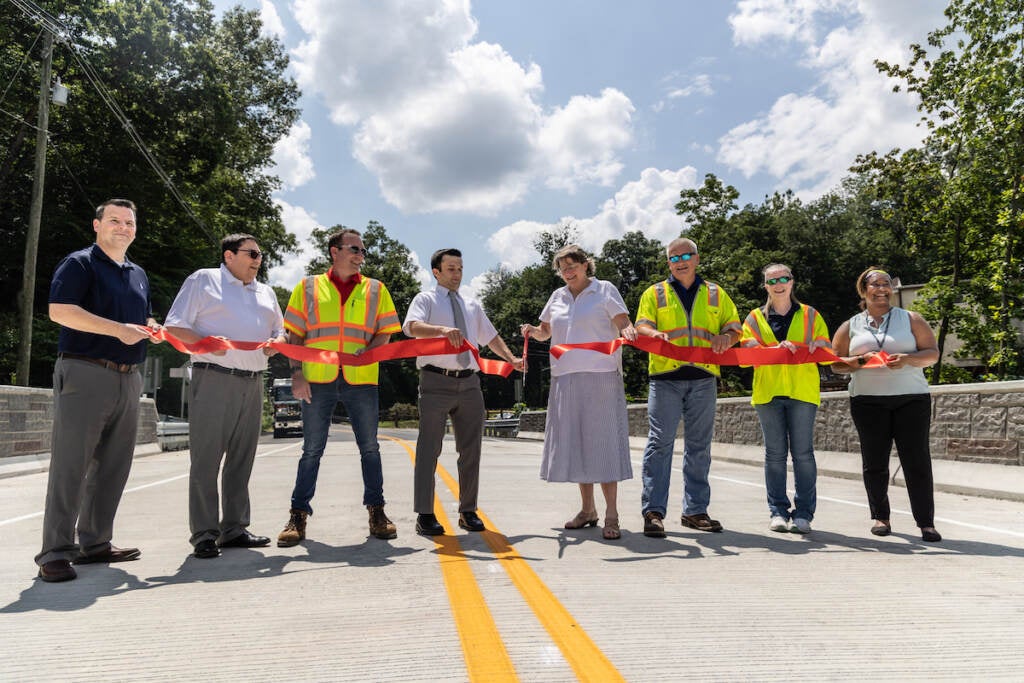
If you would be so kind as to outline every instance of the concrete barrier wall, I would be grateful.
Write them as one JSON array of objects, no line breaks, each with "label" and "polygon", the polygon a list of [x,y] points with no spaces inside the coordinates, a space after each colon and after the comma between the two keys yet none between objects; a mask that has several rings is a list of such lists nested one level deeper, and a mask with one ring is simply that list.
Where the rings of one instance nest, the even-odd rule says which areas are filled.
[{"label": "concrete barrier wall", "polygon": [[[933,458],[962,461],[1024,466],[1024,381],[1003,382],[932,387],[933,408],[931,444]],[[849,414],[848,392],[825,392],[816,418],[815,447],[819,450],[859,453],[859,439]],[[716,414],[715,442],[755,445],[763,444],[760,427],[754,408],[747,397],[719,399]],[[630,436],[646,436],[648,429],[646,404],[628,405]],[[545,411],[528,411],[521,415],[520,430],[526,432],[544,432]]]},{"label": "concrete barrier wall", "polygon": [[[50,452],[53,410],[52,389],[45,389],[0,385],[0,458]],[[141,403],[137,444],[155,443],[157,439],[156,426],[158,418],[154,400],[149,398],[142,398]]]}]

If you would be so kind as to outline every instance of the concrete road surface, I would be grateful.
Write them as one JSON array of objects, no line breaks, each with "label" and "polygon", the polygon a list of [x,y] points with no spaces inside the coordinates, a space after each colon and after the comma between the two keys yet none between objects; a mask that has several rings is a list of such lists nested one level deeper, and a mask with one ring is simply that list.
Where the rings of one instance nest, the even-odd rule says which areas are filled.
[{"label": "concrete road surface", "polygon": [[[0,480],[0,681],[535,681],[1024,680],[1024,503],[940,492],[935,496],[941,544],[921,543],[902,488],[892,489],[894,535],[873,537],[861,482],[820,476],[814,532],[807,536],[769,532],[761,468],[722,460],[712,464],[712,514],[726,526],[720,535],[698,532],[679,525],[682,482],[678,448],[665,539],[644,538],[640,513],[640,450],[633,450],[634,478],[620,485],[621,541],[604,541],[598,527],[569,531],[561,527],[580,507],[576,486],[539,481],[539,441],[486,439],[479,508],[489,530],[475,535],[457,528],[456,458],[451,440],[446,443],[438,478],[438,512],[449,535],[432,539],[415,535],[411,493],[415,431],[389,430],[381,433],[388,514],[398,526],[398,539],[386,542],[368,536],[357,452],[347,426],[336,425],[325,455],[306,542],[293,548],[226,549],[219,559],[196,560],[187,541],[187,451],[137,457],[120,509],[114,543],[142,548],[141,560],[119,564],[79,566],[79,579],[58,585],[38,581],[32,558],[39,551],[46,473],[32,473]],[[263,440],[251,484],[253,533],[276,537],[287,519],[300,439]]]}]

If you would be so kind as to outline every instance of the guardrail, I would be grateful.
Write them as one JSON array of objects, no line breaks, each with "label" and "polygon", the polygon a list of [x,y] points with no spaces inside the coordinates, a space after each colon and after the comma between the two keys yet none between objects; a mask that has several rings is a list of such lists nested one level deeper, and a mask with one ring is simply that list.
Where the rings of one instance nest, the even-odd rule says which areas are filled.
[{"label": "guardrail", "polygon": [[484,427],[484,435],[489,436],[505,438],[514,438],[518,435],[519,427],[519,417],[513,418],[501,418],[485,420]]},{"label": "guardrail", "polygon": [[162,451],[189,449],[189,426],[188,422],[157,422],[157,441]]}]

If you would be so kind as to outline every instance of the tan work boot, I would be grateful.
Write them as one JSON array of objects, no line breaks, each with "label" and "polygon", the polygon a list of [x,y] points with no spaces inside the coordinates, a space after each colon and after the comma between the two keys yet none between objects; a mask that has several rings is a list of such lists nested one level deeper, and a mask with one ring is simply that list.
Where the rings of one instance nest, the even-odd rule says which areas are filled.
[{"label": "tan work boot", "polygon": [[288,547],[296,545],[306,537],[306,524],[308,512],[292,509],[290,512],[290,518],[282,532],[278,535],[277,547]]},{"label": "tan work boot", "polygon": [[369,513],[369,528],[370,534],[380,539],[392,539],[397,537],[397,531],[395,526],[385,514],[383,504],[376,506],[367,506]]}]

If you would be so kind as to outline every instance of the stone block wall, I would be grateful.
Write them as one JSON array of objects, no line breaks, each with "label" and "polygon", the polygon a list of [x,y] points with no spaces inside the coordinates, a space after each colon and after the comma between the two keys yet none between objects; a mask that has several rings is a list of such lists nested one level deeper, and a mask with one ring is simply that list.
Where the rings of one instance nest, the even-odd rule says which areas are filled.
[{"label": "stone block wall", "polygon": [[[51,447],[51,437],[53,414],[52,389],[46,389],[0,385],[0,458],[49,452]],[[156,427],[158,416],[153,398],[143,398],[140,409],[137,444],[153,443],[157,441]]]},{"label": "stone block wall", "polygon": [[[1003,382],[932,387],[932,407],[931,446],[933,458],[940,459],[1024,466],[1024,381]],[[823,392],[821,405],[816,415],[815,446],[819,450],[859,453],[859,439],[849,414],[848,392]],[[716,413],[715,442],[760,445],[762,438],[756,413],[748,397],[719,399]],[[628,406],[630,436],[646,436],[648,431],[646,404]],[[545,421],[544,411],[531,411],[521,414],[520,431],[543,432]]]}]

